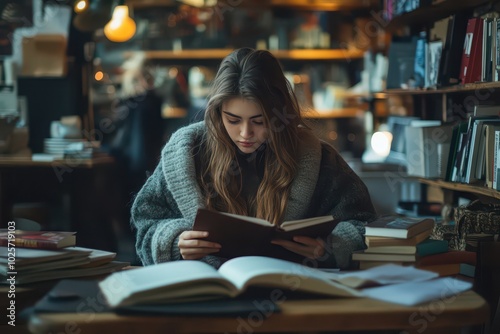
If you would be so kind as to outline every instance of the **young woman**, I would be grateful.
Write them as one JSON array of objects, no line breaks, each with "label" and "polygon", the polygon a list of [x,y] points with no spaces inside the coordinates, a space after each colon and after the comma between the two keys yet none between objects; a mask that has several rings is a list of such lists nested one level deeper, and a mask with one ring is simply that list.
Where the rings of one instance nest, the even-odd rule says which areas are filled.
[{"label": "young woman", "polygon": [[342,220],[326,240],[298,236],[292,241],[274,239],[273,243],[306,259],[318,261],[318,266],[348,267],[352,251],[364,248],[364,223],[374,218],[375,212],[365,185],[341,157],[334,148],[316,138],[304,124],[296,98],[276,58],[267,51],[244,48],[233,52],[223,60],[213,83],[203,122],[196,123],[176,131],[163,149],[160,161],[155,171],[138,194],[132,207],[132,223],[137,232],[136,246],[139,257],[145,265],[184,259],[200,259],[217,267],[226,259],[216,256],[221,246],[209,241],[208,232],[192,230],[197,208],[204,207],[214,210],[263,218],[277,225],[284,221],[327,215],[332,215]]}]

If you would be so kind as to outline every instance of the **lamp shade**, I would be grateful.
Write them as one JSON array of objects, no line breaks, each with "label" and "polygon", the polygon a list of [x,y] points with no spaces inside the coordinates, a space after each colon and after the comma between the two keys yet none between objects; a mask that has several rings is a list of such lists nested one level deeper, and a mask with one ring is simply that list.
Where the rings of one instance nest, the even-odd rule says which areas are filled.
[{"label": "lamp shade", "polygon": [[105,25],[104,29],[104,33],[107,38],[111,41],[116,42],[124,42],[132,38],[136,31],[136,25],[133,19],[129,15],[129,10],[128,6],[124,5],[120,5],[115,7],[111,20]]}]

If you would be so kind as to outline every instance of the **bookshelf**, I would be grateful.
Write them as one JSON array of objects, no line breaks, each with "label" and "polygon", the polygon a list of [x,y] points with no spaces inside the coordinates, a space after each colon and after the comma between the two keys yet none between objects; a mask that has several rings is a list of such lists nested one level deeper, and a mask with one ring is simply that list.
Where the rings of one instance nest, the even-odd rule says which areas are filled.
[{"label": "bookshelf", "polygon": [[[320,61],[329,60],[327,61],[361,59],[363,56],[365,50],[355,49],[297,49],[293,50],[270,50],[271,53],[281,60],[288,60],[309,61],[316,60]],[[173,50],[165,50],[145,51],[144,54],[146,59],[153,60],[211,60],[221,60],[234,50],[229,48],[227,49],[199,49],[172,51]],[[126,57],[133,55],[135,52],[125,52]]]},{"label": "bookshelf", "polygon": [[389,21],[386,27],[385,26],[386,31],[393,32],[408,25],[431,23],[460,11],[469,9],[488,4],[492,0],[438,0],[429,5],[423,6],[413,11],[402,14]]},{"label": "bookshelf", "polygon": [[[423,119],[440,120],[445,123],[454,125],[466,121],[467,117],[472,114],[475,105],[490,104],[500,105],[499,93],[500,87],[500,81],[486,82],[477,82],[473,83],[459,84],[450,86],[412,89],[389,89],[374,94],[379,98],[385,97],[393,102],[398,101],[403,105],[407,116],[418,116]],[[428,1],[432,3],[394,17],[385,26],[386,32],[396,35],[402,32],[413,36],[425,29],[426,35],[431,37],[430,30],[435,22],[443,18],[459,13],[468,17],[477,17],[494,11],[493,2],[485,0],[444,0],[440,1]],[[496,200],[500,199],[500,192],[482,185],[486,182],[473,181],[469,184],[463,183],[463,179],[459,181],[450,182],[442,180],[419,178],[419,182],[425,185],[436,187],[444,190],[448,193],[468,193],[480,198],[486,198]],[[456,200],[457,196],[449,196],[442,201]],[[479,56],[479,62],[484,61]],[[467,160],[464,161],[467,169]],[[431,39],[427,37],[427,42]],[[463,41],[459,44],[463,45]]]},{"label": "bookshelf", "polygon": [[492,198],[496,199],[500,199],[500,193],[499,191],[481,186],[466,184],[452,182],[448,182],[441,180],[434,180],[422,178],[417,179],[422,183],[427,185],[434,186],[444,189],[461,192],[471,193]]}]

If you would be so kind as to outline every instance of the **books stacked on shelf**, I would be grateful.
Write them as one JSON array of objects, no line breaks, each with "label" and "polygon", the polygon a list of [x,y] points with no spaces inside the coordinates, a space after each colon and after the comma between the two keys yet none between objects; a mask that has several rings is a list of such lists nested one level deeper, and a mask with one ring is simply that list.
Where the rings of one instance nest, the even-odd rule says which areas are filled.
[{"label": "books stacked on shelf", "polygon": [[82,277],[107,274],[121,269],[130,264],[125,262],[113,261],[117,253],[74,246],[76,241],[74,232],[21,231],[17,230],[14,234],[3,229],[0,232],[0,280],[9,285],[14,278],[16,284],[20,284],[74,277]]},{"label": "books stacked on shelf", "polygon": [[416,218],[392,216],[381,217],[366,226],[366,239],[367,249],[353,253],[352,260],[360,262],[360,269],[365,269],[383,264],[390,263],[404,264],[409,265],[416,264],[420,259],[430,255],[447,252],[449,243],[445,240],[435,240],[429,239],[435,223],[434,219],[430,218]]},{"label": "books stacked on shelf", "polygon": [[495,132],[499,132],[498,140],[500,140],[500,118],[498,117],[500,110],[500,106],[475,105],[474,114],[469,116],[467,120],[458,124],[453,127],[445,179],[452,182],[458,182],[470,184],[475,184],[495,188],[495,155],[497,151],[495,147]]}]

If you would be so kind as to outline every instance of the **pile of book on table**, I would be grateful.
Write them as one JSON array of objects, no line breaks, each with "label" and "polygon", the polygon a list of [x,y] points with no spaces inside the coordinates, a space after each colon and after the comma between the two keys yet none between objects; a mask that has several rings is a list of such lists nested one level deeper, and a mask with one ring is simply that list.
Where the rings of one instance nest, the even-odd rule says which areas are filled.
[{"label": "pile of book on table", "polygon": [[7,279],[15,278],[16,284],[30,283],[55,279],[101,275],[116,271],[130,264],[126,262],[113,261],[117,253],[80,247],[75,247],[76,241],[75,232],[45,231],[23,231],[17,230],[13,233],[4,229],[0,229],[0,279],[4,284]]},{"label": "pile of book on table", "polygon": [[419,268],[433,271],[443,276],[454,275],[472,270],[466,266],[475,264],[475,257],[469,252],[449,251],[447,240],[434,240],[429,238],[432,232],[435,222],[433,218],[421,218],[393,216],[384,216],[366,225],[366,241],[367,250],[355,252],[351,258],[355,261],[359,261],[360,269],[365,269],[389,263],[404,265],[412,265]]}]

